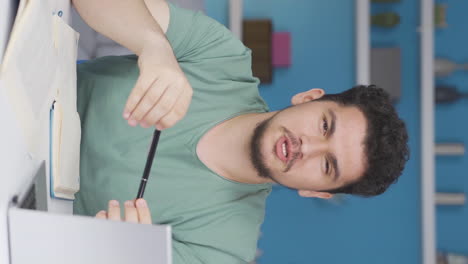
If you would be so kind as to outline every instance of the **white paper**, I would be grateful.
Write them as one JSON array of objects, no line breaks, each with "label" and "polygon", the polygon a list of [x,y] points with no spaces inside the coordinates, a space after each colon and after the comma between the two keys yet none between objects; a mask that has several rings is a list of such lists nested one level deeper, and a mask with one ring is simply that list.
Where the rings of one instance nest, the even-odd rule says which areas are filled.
[{"label": "white paper", "polygon": [[56,50],[54,47],[52,15],[48,11],[47,1],[33,0],[20,2],[17,14],[0,72],[0,78],[4,80],[9,98],[23,131],[24,137],[30,152],[37,152],[38,146],[35,135],[38,133],[40,116],[50,103],[51,98],[54,96],[51,84],[55,74],[58,59]]},{"label": "white paper", "polygon": [[76,108],[76,67],[77,45],[79,34],[59,17],[49,12],[48,1],[38,0],[23,0],[20,4],[3,62],[0,69],[0,78],[5,82],[7,98],[11,104],[16,118],[20,126],[28,151],[38,159],[49,161],[49,144],[50,108],[55,100],[61,105],[61,114],[60,123],[53,125],[57,131],[53,135],[53,145],[59,147],[58,151],[52,151],[52,161],[58,169],[54,173],[54,186],[52,186],[56,196],[66,198],[73,198],[73,194],[79,190],[79,160],[81,131],[79,118]]}]

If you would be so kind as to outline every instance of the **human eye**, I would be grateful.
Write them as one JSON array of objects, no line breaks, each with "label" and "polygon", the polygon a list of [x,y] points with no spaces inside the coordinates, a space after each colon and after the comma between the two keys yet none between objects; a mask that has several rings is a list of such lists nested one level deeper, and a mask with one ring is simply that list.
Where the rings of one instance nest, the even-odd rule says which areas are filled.
[{"label": "human eye", "polygon": [[326,135],[328,131],[328,122],[325,116],[324,115],[322,122],[322,124],[323,134]]},{"label": "human eye", "polygon": [[329,174],[330,170],[330,164],[328,160],[329,159],[326,159],[325,164],[325,171],[327,175]]}]

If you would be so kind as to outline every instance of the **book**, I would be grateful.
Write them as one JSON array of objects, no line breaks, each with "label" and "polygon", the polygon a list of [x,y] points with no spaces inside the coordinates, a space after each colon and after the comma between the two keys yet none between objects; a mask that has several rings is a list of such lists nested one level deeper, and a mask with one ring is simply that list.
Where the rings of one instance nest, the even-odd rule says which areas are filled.
[{"label": "book", "polygon": [[73,131],[73,126],[69,123],[74,123],[77,119],[79,123],[79,115],[64,115],[64,110],[60,102],[55,101],[50,111],[50,185],[50,196],[54,198],[60,198],[70,200],[74,200],[74,194],[79,191],[79,174],[80,142],[81,135],[80,131]]}]

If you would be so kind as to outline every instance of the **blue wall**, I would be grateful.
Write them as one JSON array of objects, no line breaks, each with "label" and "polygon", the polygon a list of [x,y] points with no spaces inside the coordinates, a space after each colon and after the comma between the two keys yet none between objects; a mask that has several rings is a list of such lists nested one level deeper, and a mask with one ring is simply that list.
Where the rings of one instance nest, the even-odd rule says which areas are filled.
[{"label": "blue wall", "polygon": [[[264,252],[257,263],[264,264],[347,263],[406,263],[410,264],[421,263],[420,134],[420,95],[419,34],[417,30],[420,21],[419,1],[401,1],[401,4],[373,4],[372,12],[395,11],[403,17],[400,25],[390,30],[372,29],[372,47],[399,46],[402,53],[402,96],[396,107],[409,128],[411,157],[400,180],[383,195],[370,199],[343,196],[333,201],[300,198],[296,192],[279,187],[275,188],[268,200],[266,216],[259,245]],[[246,18],[273,18],[274,31],[289,31],[292,35],[292,67],[274,70],[274,83],[260,86],[260,91],[272,110],[278,110],[288,105],[291,95],[315,87],[322,87],[329,93],[339,92],[355,85],[355,70],[354,1],[330,0],[317,1],[303,0],[244,0],[244,14]],[[467,213],[466,208],[442,208],[438,211],[438,243],[440,248],[468,254]],[[462,112],[467,103],[437,108],[437,140],[462,141],[467,129],[466,121],[461,129],[462,116],[454,116]],[[468,176],[462,174],[466,158],[437,160],[437,188],[442,191],[463,191],[463,186],[468,186]],[[464,52],[462,59],[468,60],[468,50],[461,49],[467,45],[468,38],[464,37],[464,41],[451,42],[457,33],[467,32],[461,23],[457,26],[453,20],[449,19],[449,28],[437,33],[437,52],[451,58],[455,58]],[[207,14],[226,25],[228,5],[226,0],[205,0]],[[449,7],[449,18],[455,17],[463,18],[468,5],[465,1],[453,1]],[[463,84],[467,76],[458,74],[452,78],[447,79],[447,83]]]},{"label": "blue wall", "polygon": [[[466,12],[468,5],[468,1],[436,1],[441,3],[448,2],[447,17],[448,28],[436,30],[435,35],[435,56],[448,58],[460,63],[464,62],[468,62],[468,30],[466,26],[468,22],[468,18]],[[441,250],[457,252],[468,255],[468,209],[465,205],[464,207],[441,207],[437,209],[437,224],[438,246]],[[466,115],[468,111],[468,100],[450,105],[438,105],[436,111],[436,141],[441,142],[460,142],[467,144],[466,140],[468,137],[468,119]],[[468,176],[466,168],[468,167],[468,157],[466,155],[461,157],[438,157],[436,160],[436,182],[438,191],[459,192],[463,192],[467,193],[468,185]],[[468,74],[464,72],[458,72],[448,77],[436,80],[436,84],[456,85],[461,91],[468,92]]]}]

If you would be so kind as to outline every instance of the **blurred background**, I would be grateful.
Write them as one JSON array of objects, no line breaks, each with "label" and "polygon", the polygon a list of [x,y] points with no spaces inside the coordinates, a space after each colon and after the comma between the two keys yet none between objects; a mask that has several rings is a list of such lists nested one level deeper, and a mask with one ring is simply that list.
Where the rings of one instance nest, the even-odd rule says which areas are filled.
[{"label": "blurred background", "polygon": [[[372,25],[370,29],[371,61],[378,61],[382,64],[371,63],[371,80],[389,90],[399,113],[406,123],[409,132],[411,156],[399,181],[381,196],[368,199],[346,196],[340,196],[329,201],[300,198],[296,192],[280,187],[275,187],[267,202],[266,219],[262,227],[257,262],[261,264],[352,263],[407,264],[422,263],[422,242],[421,155],[421,57],[420,39],[421,1],[407,0],[395,1],[371,1],[370,12]],[[243,3],[242,11],[244,21],[260,20],[267,23],[252,25],[268,32],[268,37],[256,46],[252,46],[256,71],[261,78],[260,92],[273,111],[289,106],[291,97],[295,94],[314,87],[324,88],[327,93],[340,92],[357,84],[356,73],[356,22],[355,1],[331,0],[250,0]],[[464,202],[464,194],[468,188],[467,159],[464,153],[464,144],[468,136],[467,100],[460,99],[451,103],[435,104],[435,143],[440,144],[435,161],[435,189],[440,194],[448,192],[448,196],[436,196],[437,205],[435,213],[436,250],[452,257],[449,263],[468,263],[466,259],[455,262],[452,254],[468,256],[468,210]],[[467,1],[435,1],[434,59],[440,59],[435,66],[440,72],[434,80],[435,86],[449,88],[440,92],[439,96],[451,97],[454,88],[461,92],[468,92],[468,74],[462,70],[452,71],[454,67],[468,61]],[[78,59],[86,59],[108,55],[130,54],[130,52],[94,32],[81,22],[75,13],[73,17],[73,27],[81,33]],[[229,28],[229,0],[173,1],[183,7],[201,10]],[[271,54],[266,63],[257,55],[263,52]],[[244,28],[244,43],[253,43]]]}]

